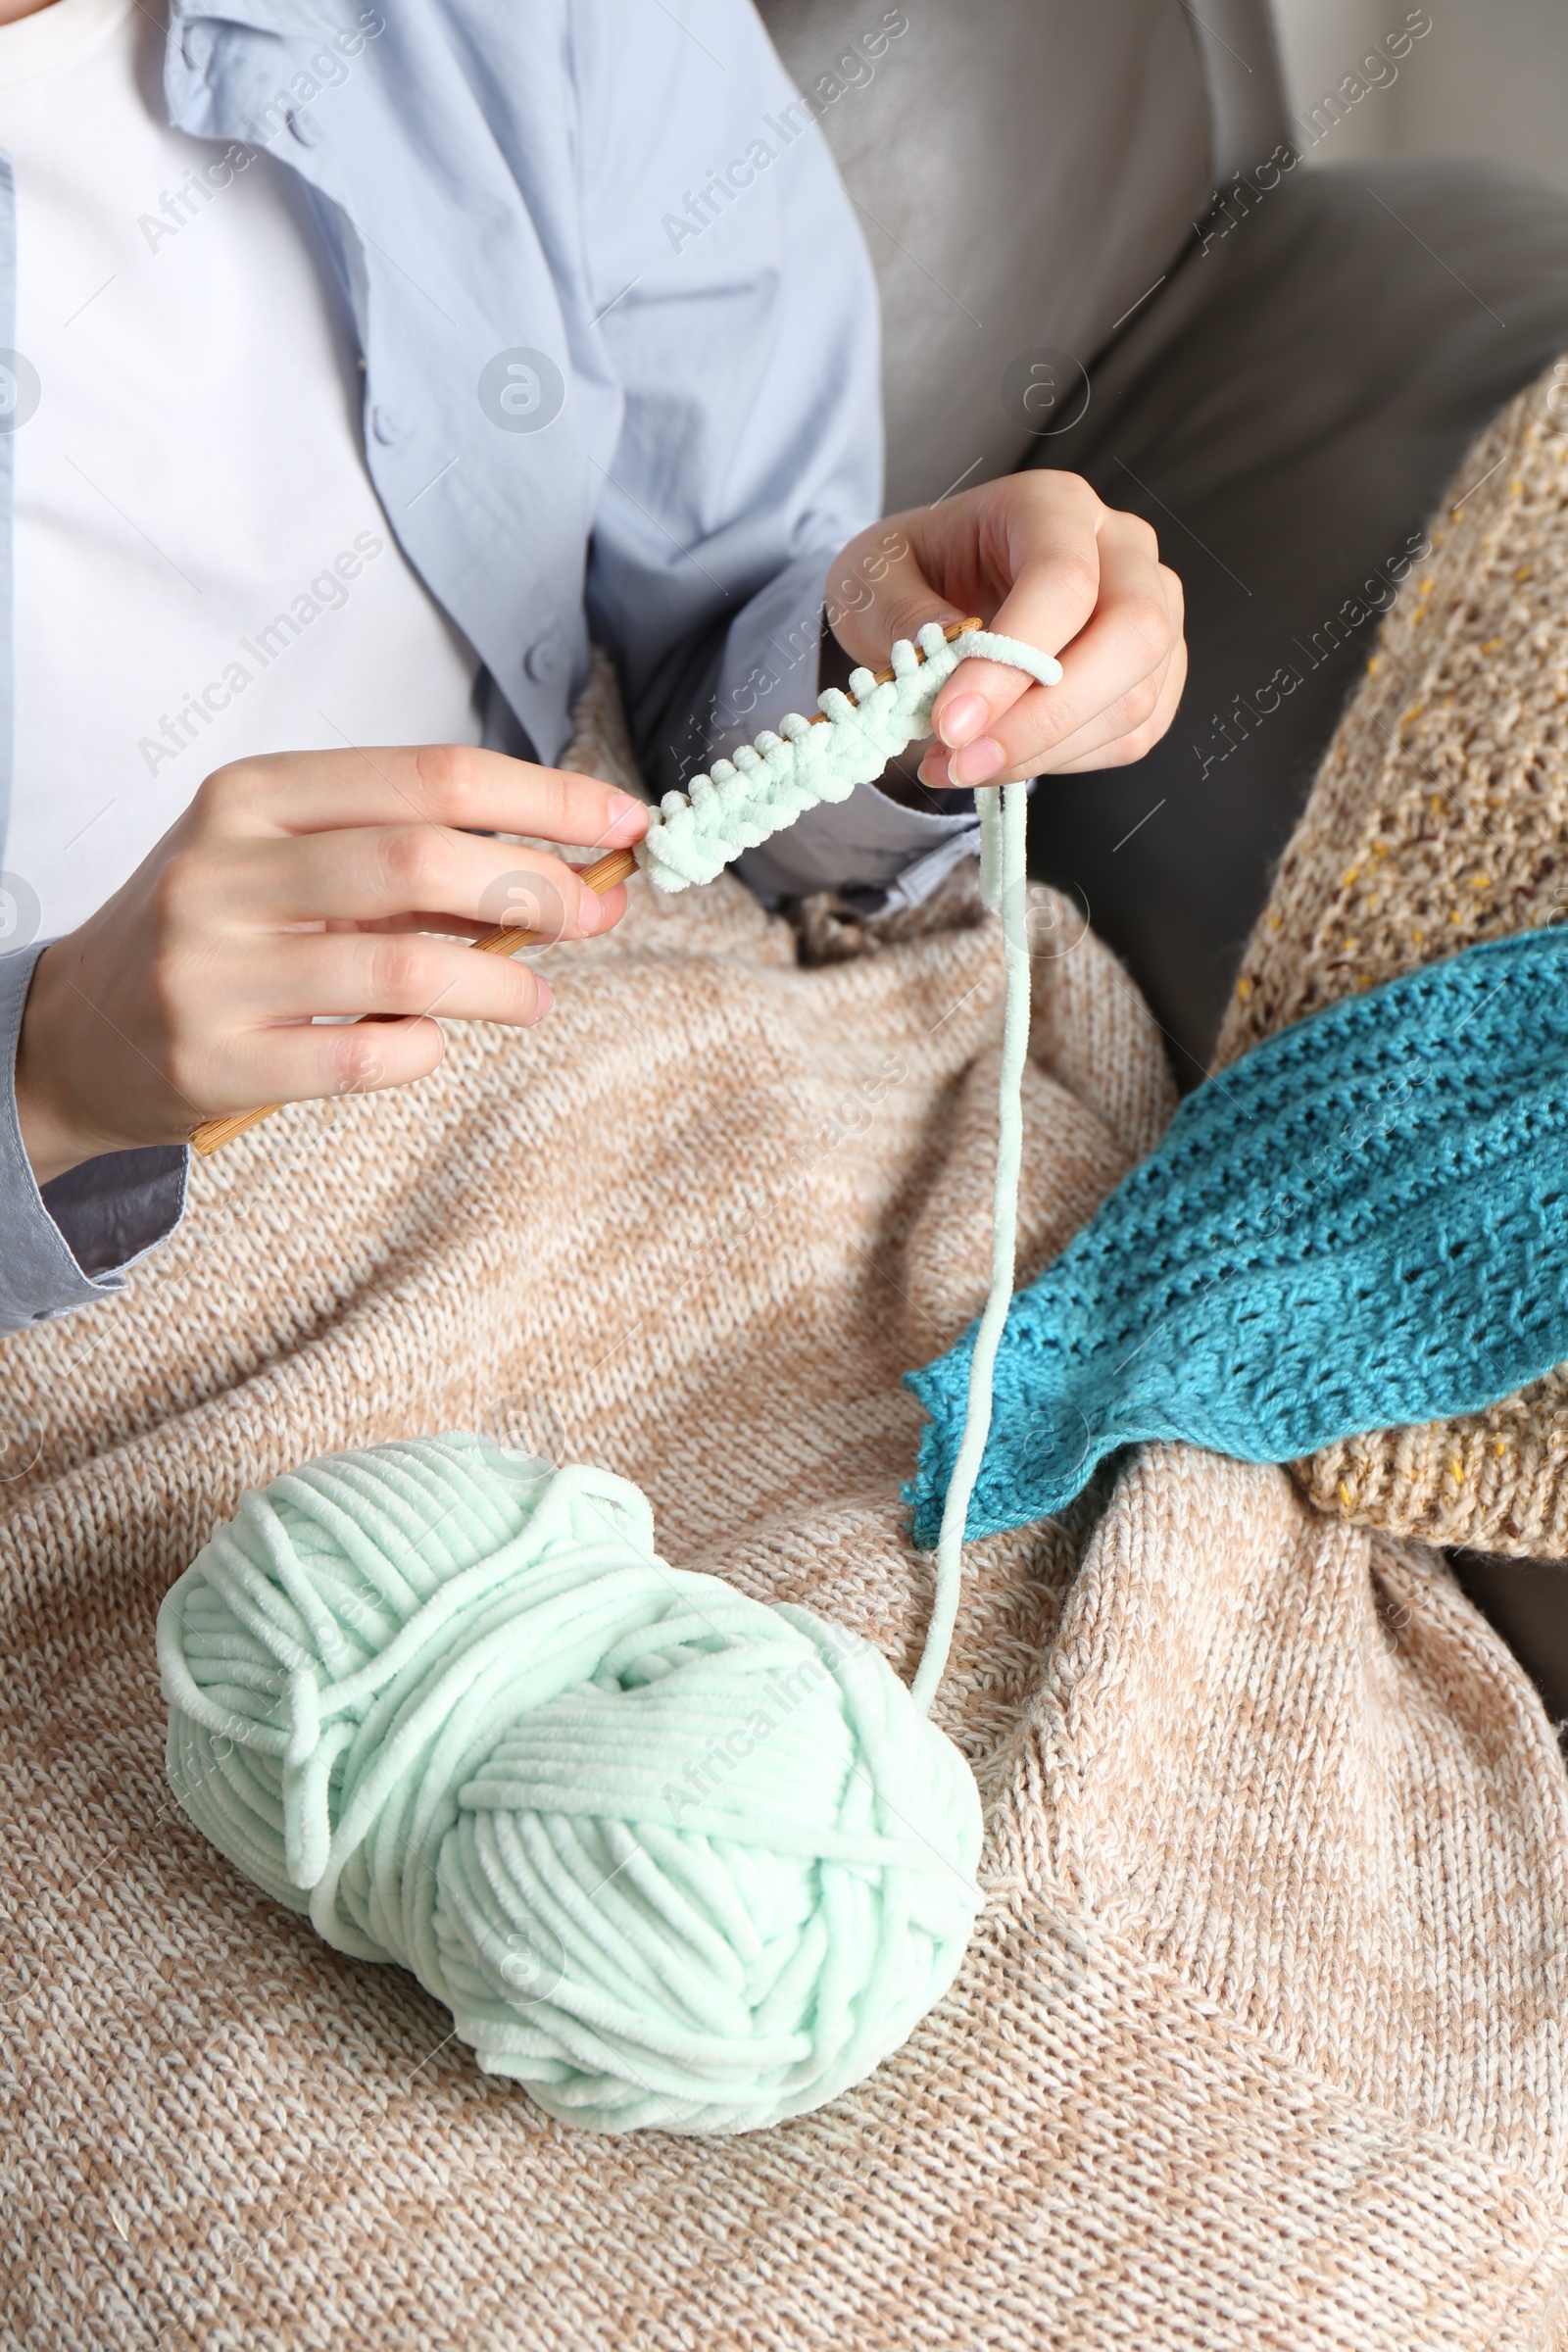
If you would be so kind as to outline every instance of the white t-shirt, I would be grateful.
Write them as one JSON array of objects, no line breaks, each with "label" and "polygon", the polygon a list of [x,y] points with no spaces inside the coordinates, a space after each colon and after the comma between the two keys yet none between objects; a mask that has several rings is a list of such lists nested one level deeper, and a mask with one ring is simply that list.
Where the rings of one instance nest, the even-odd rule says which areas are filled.
[{"label": "white t-shirt", "polygon": [[16,415],[16,766],[1,865],[38,893],[45,937],[74,927],[128,876],[216,766],[244,754],[343,744],[478,740],[474,656],[398,549],[363,461],[360,361],[318,270],[308,212],[288,171],[262,151],[231,150],[232,179],[214,189],[208,170],[226,150],[170,129],[162,119],[163,31],[138,0],[60,0],[0,30],[0,146],[15,168],[19,229]]}]

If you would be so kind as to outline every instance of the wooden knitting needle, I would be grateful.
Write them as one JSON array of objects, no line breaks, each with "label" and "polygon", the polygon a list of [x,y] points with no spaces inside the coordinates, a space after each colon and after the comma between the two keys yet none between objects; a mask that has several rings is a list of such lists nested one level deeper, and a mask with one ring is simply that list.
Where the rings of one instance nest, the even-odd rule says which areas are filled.
[{"label": "wooden knitting needle", "polygon": [[[190,1131],[189,1142],[202,1156],[211,1155],[236,1137],[269,1118],[283,1105],[272,1103],[246,1111],[206,1119]],[[581,882],[603,896],[637,870],[635,854],[629,850],[615,850],[578,871]],[[500,926],[471,943],[480,952],[513,956],[527,945],[539,943],[547,935],[514,926]],[[943,635],[950,644],[962,634],[985,625],[978,617],[971,617],[946,628]],[[892,680],[896,674],[891,666],[874,673],[877,685]],[[828,714],[819,711],[809,723],[824,723]],[[370,1014],[359,1017],[365,1021],[396,1016]]]}]

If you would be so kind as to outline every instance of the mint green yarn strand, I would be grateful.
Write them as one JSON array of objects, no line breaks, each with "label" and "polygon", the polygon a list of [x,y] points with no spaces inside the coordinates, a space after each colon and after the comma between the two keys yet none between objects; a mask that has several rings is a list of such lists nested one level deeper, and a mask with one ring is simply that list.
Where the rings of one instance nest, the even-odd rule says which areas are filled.
[{"label": "mint green yarn strand", "polygon": [[1022,1145],[1022,1083],[1030,1027],[1030,984],[1026,881],[1026,785],[1018,783],[981,790],[982,873],[1000,899],[1005,977],[1005,1009],[999,1097],[999,1127],[995,1177],[991,1280],[972,1353],[963,1432],[946,1498],[938,1544],[934,1600],[925,1648],[910,1690],[916,1708],[927,1713],[947,1665],[960,1597],[963,1540],[970,1499],[985,1451],[992,1417],[994,1368],[1013,1291]]}]

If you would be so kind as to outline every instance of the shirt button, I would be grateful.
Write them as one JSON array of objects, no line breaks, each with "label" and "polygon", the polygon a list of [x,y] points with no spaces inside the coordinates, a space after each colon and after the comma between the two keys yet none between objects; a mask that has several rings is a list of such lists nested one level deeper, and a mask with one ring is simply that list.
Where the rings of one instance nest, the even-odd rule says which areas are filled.
[{"label": "shirt button", "polygon": [[287,121],[292,135],[299,144],[309,147],[318,144],[321,137],[320,127],[315,116],[303,109],[290,109],[287,113]]},{"label": "shirt button", "polygon": [[524,665],[529,677],[542,684],[549,684],[561,674],[563,666],[563,652],[558,639],[546,636],[529,649],[525,657]]},{"label": "shirt button", "polygon": [[371,430],[376,440],[384,445],[395,443],[406,436],[406,421],[401,412],[385,404],[376,404],[371,413]]}]

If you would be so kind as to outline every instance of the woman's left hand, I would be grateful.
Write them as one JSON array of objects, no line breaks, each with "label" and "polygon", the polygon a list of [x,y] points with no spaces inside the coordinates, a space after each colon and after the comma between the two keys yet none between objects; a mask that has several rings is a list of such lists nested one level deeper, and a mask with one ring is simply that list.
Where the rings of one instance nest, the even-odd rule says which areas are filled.
[{"label": "woman's left hand", "polygon": [[992,628],[1060,657],[1063,678],[1048,689],[1002,663],[963,662],[940,694],[933,712],[936,738],[919,770],[928,787],[963,787],[1127,764],[1142,758],[1170,726],[1186,677],[1182,588],[1176,573],[1160,562],[1155,532],[1141,517],[1106,507],[1084,479],[1064,472],[1035,469],[997,480],[939,504],[887,517],[849,543],[827,576],[827,617],[846,654],[873,668],[885,664],[891,644],[935,619],[945,625],[974,612]]}]

